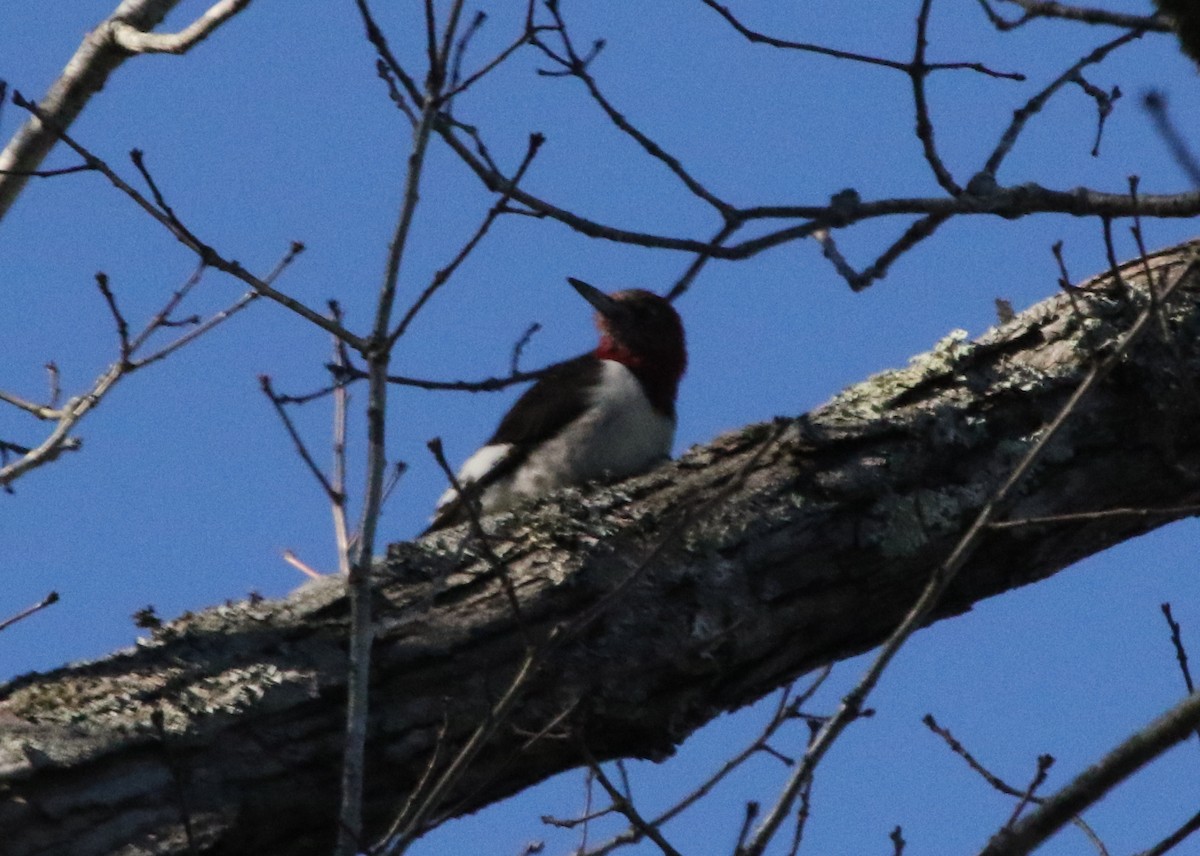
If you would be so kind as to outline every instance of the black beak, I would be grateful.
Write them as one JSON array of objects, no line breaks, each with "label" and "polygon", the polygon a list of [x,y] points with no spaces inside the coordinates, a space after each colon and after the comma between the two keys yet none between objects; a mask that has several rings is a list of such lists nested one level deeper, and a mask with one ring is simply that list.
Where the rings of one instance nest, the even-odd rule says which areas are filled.
[{"label": "black beak", "polygon": [[573,277],[568,277],[569,284],[602,315],[609,320],[616,322],[627,314],[626,307],[612,297],[588,283]]}]

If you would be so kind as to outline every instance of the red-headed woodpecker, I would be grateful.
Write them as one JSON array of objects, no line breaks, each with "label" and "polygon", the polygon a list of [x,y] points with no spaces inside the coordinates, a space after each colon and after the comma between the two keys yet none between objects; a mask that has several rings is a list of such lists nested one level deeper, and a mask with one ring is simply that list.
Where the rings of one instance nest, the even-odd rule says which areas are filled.
[{"label": "red-headed woodpecker", "polygon": [[[465,462],[457,477],[464,494],[486,515],[506,510],[522,501],[565,487],[595,480],[613,481],[641,473],[669,457],[676,425],[675,402],[678,385],[686,366],[686,347],[681,319],[668,301],[645,290],[633,289],[608,294],[572,277],[569,284],[594,307],[601,341],[592,353],[553,366],[512,406],[489,441]],[[462,497],[452,487],[440,498],[429,531],[466,521]]]}]

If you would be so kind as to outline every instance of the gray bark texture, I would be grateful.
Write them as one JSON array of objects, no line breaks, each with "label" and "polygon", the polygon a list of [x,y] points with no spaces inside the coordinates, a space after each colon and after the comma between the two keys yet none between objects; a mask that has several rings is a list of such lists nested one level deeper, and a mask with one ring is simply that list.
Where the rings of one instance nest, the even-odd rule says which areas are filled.
[{"label": "gray bark texture", "polygon": [[[929,577],[1096,361],[1110,353],[1150,298],[1147,284],[1183,280],[1145,335],[1071,417],[999,518],[1009,520],[1125,508],[1159,510],[990,529],[941,602],[935,620],[966,612],[976,601],[1046,577],[1088,555],[1186,514],[1200,498],[1197,378],[1200,369],[1200,241],[1124,266],[1125,285],[1106,275],[1039,304],[973,342],[954,333],[905,367],[851,387],[816,411],[729,433],[642,477],[613,486],[558,494],[527,510],[488,520],[490,548],[503,560],[521,607],[518,621],[489,553],[462,528],[393,546],[378,567],[367,790],[368,825],[378,833],[413,789],[436,749],[439,770],[505,693],[531,642],[541,654],[513,709],[438,807],[439,818],[471,811],[582,762],[582,745],[597,757],[665,757],[691,732],[720,713],[748,704],[807,670],[872,648],[896,627]],[[334,838],[342,739],[348,609],[342,578],[312,582],[284,600],[234,603],[173,620],[136,647],[98,661],[22,677],[0,687],[0,839],[6,856],[189,853],[220,854],[325,854]]]}]

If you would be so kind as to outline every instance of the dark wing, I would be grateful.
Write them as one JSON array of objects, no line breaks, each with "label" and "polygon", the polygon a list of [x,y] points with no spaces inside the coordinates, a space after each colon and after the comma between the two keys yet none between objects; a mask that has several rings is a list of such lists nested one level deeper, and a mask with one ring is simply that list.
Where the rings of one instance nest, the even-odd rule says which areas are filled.
[{"label": "dark wing", "polygon": [[[599,381],[602,368],[601,361],[590,353],[549,367],[540,379],[518,398],[486,445],[507,444],[512,446],[511,453],[479,479],[462,487],[468,498],[479,494],[496,481],[510,474],[525,461],[532,449],[555,436],[583,413],[590,403],[590,391]],[[467,520],[463,507],[463,497],[459,496],[438,509],[432,522],[423,534]]]},{"label": "dark wing", "polygon": [[521,396],[501,421],[489,444],[504,443],[520,447],[532,447],[552,438],[571,422],[580,416],[589,405],[590,391],[599,381],[602,368],[600,360],[590,353],[549,367],[542,377]]}]

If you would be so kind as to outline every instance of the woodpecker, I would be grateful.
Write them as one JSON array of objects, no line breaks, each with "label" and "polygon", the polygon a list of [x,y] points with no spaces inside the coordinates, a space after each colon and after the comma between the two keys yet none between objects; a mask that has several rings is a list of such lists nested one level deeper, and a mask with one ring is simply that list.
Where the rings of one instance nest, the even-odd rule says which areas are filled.
[{"label": "woodpecker", "polygon": [[[593,352],[552,366],[509,410],[491,439],[464,463],[456,478],[468,501],[477,502],[484,516],[506,510],[522,501],[568,486],[595,480],[614,481],[638,474],[669,458],[676,425],[675,398],[687,359],[682,319],[668,301],[648,291],[637,289],[606,293],[576,278],[567,278],[572,287],[594,307],[600,342]],[[428,532],[465,521],[464,498],[452,487],[439,499]]]}]

